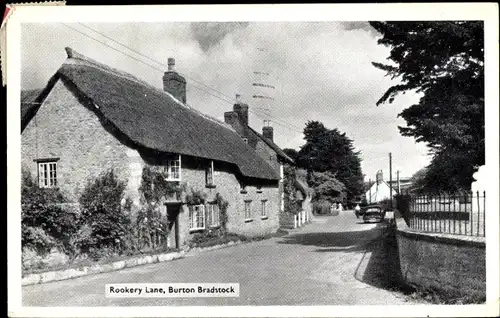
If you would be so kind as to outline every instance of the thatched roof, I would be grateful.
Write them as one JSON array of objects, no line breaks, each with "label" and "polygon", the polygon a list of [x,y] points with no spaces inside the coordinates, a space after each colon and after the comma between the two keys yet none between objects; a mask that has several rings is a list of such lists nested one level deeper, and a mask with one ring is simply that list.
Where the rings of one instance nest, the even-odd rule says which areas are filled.
[{"label": "thatched roof", "polygon": [[270,165],[257,155],[255,151],[241,139],[239,135],[224,123],[201,113],[180,102],[171,95],[146,83],[129,74],[111,68],[107,66],[89,59],[67,47],[68,58],[56,73],[54,77],[70,82],[80,93],[91,101],[96,107],[95,111],[100,113],[115,126],[118,130],[140,146],[159,151],[222,161],[236,165],[243,176],[271,180],[278,180],[279,178]]},{"label": "thatched roof", "polygon": [[298,178],[296,178],[294,184],[295,182],[295,187],[305,196],[311,195],[311,189],[308,187],[306,183]]},{"label": "thatched roof", "polygon": [[30,112],[34,109],[40,104],[39,97],[42,91],[42,89],[36,89],[32,90],[25,90],[21,91],[21,121],[22,123],[26,121],[26,120],[29,116]]},{"label": "thatched roof", "polygon": [[272,141],[256,131],[250,127],[249,126],[249,130],[262,140],[271,148],[277,153],[278,157],[291,164],[294,164],[294,160],[287,155],[281,148]]}]

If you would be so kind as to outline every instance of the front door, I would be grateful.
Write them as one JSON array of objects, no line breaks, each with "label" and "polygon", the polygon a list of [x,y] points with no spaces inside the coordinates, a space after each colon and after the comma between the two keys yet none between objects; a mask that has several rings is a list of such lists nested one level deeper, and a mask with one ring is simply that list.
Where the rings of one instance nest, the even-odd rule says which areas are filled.
[{"label": "front door", "polygon": [[181,206],[181,202],[165,202],[167,212],[168,228],[169,232],[168,237],[168,247],[180,248],[178,216],[180,212]]}]

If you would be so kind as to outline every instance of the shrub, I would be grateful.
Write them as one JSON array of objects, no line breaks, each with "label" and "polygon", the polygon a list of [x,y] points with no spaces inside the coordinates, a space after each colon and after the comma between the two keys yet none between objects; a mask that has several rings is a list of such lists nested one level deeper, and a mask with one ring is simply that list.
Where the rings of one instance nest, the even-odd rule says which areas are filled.
[{"label": "shrub", "polygon": [[124,250],[122,241],[130,232],[130,218],[122,211],[121,202],[125,187],[125,183],[119,180],[111,169],[94,180],[88,182],[79,200],[81,211],[81,225],[87,229],[87,234],[79,240],[78,245],[82,252],[96,254],[95,251],[101,249],[111,249],[119,251]]},{"label": "shrub", "polygon": [[31,248],[43,254],[47,253],[53,247],[59,247],[64,251],[69,254],[75,253],[70,241],[78,229],[78,214],[74,212],[65,210],[61,204],[67,202],[63,195],[58,188],[39,188],[28,171],[25,169],[22,170],[21,210],[22,226],[22,247]]},{"label": "shrub", "polygon": [[49,235],[40,227],[22,226],[22,244],[23,248],[30,249],[35,251],[43,256],[47,255],[57,244],[54,238]]}]

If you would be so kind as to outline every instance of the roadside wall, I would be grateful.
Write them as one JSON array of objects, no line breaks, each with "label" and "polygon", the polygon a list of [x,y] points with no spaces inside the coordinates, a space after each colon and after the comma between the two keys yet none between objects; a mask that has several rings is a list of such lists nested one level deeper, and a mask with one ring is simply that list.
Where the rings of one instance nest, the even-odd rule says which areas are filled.
[{"label": "roadside wall", "polygon": [[472,297],[485,298],[486,292],[486,271],[485,238],[444,234],[422,233],[409,228],[403,219],[398,219],[396,232],[399,251],[400,266],[403,278],[407,283],[442,292],[459,297]]}]

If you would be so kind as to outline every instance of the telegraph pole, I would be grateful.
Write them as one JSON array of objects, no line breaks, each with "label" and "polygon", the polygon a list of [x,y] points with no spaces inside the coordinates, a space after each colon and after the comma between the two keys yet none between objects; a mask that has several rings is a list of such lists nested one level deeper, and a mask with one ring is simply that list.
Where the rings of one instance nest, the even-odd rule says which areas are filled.
[{"label": "telegraph pole", "polygon": [[392,201],[393,197],[392,190],[392,153],[389,153],[389,175],[390,193],[390,207],[391,211],[393,207]]},{"label": "telegraph pole", "polygon": [[398,194],[401,194],[400,179],[400,172],[401,171],[397,170],[397,182]]},{"label": "telegraph pole", "polygon": [[369,201],[370,205],[372,201],[371,202],[372,196],[372,192],[371,190],[372,186],[371,181],[371,177],[369,180]]}]

